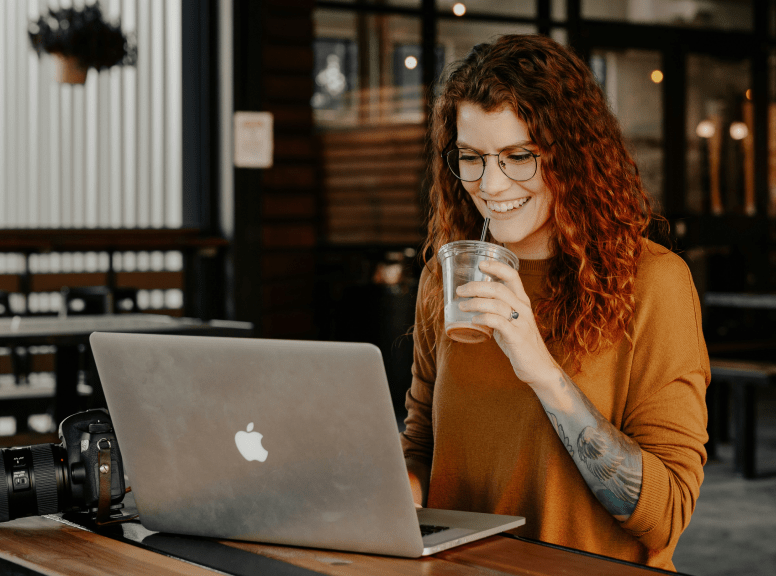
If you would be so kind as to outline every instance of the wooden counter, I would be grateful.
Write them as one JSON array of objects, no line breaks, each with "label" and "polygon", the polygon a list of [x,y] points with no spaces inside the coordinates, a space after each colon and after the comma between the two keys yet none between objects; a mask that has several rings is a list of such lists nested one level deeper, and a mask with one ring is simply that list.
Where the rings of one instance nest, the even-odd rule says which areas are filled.
[{"label": "wooden counter", "polygon": [[[645,576],[669,573],[559,547],[499,535],[432,556],[419,559],[407,559],[241,542],[225,541],[221,543],[242,551],[243,561],[247,556],[245,552],[258,555],[263,564],[262,574],[307,575],[318,573],[336,576],[497,576],[501,575],[550,576],[580,574],[586,576]],[[23,574],[104,576],[109,575],[172,575],[211,576],[220,572],[152,551],[114,537],[95,533],[45,517],[31,517],[0,524],[0,571],[7,572],[12,568]],[[221,566],[222,573],[246,574],[257,572],[236,560],[228,572]],[[201,540],[202,544],[217,546],[215,541]]]}]

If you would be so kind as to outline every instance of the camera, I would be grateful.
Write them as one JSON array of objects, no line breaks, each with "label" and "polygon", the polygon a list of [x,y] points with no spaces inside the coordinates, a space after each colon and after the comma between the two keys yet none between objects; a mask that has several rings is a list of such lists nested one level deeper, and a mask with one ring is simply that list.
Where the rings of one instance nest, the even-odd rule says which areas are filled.
[{"label": "camera", "polygon": [[62,421],[57,432],[62,443],[0,449],[0,522],[28,516],[51,514],[61,512],[83,512],[97,514],[98,522],[121,510],[125,487],[122,459],[109,414],[106,409],[93,409],[71,415]]}]

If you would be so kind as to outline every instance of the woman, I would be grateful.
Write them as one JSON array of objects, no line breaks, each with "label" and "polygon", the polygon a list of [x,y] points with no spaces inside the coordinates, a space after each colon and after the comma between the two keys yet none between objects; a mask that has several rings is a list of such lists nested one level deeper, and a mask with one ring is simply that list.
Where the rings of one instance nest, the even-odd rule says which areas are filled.
[{"label": "woman", "polygon": [[[416,505],[526,516],[527,523],[516,534],[660,568],[673,569],[671,558],[681,532],[689,522],[704,474],[706,431],[705,390],[711,378],[697,295],[687,266],[679,257],[644,237],[653,215],[635,164],[624,147],[620,128],[590,70],[571,51],[542,36],[503,36],[492,44],[478,45],[452,73],[434,105],[431,136],[435,151],[427,257],[417,301],[413,379],[407,398],[408,415],[402,441]],[[479,313],[473,321],[494,329],[494,338],[478,345],[453,342],[443,333],[441,278],[434,254],[448,241],[478,238],[485,217],[490,218],[490,241],[504,245],[520,258],[519,273],[497,262],[482,267],[503,283],[472,282],[458,289],[462,308]]]}]

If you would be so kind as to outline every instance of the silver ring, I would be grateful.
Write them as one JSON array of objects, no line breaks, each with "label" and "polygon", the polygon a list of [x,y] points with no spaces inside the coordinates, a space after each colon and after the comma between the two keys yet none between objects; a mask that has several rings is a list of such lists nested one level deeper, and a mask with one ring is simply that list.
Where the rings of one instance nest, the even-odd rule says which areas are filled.
[{"label": "silver ring", "polygon": [[519,314],[517,311],[513,310],[512,311],[510,315],[511,320],[515,320],[518,319],[519,315]]}]

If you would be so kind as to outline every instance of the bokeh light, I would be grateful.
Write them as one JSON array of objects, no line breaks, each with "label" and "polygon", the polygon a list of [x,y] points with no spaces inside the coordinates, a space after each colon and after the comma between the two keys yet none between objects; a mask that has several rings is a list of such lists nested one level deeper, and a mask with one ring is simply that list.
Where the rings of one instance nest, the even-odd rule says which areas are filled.
[{"label": "bokeh light", "polygon": [[454,14],[457,16],[463,16],[466,12],[466,6],[462,3],[459,2],[454,5],[452,9]]},{"label": "bokeh light", "polygon": [[699,137],[704,138],[710,138],[714,136],[715,132],[715,126],[713,122],[709,120],[703,120],[697,125],[696,129],[696,133]]},{"label": "bokeh light", "polygon": [[663,81],[664,76],[661,70],[653,70],[650,76],[651,80],[655,83],[659,83]]},{"label": "bokeh light", "polygon": [[741,140],[747,137],[749,133],[748,127],[745,123],[741,122],[733,122],[730,126],[730,137],[736,140]]},{"label": "bokeh light", "polygon": [[418,64],[418,59],[414,56],[407,56],[404,61],[405,67],[408,69],[412,70],[416,68]]}]

